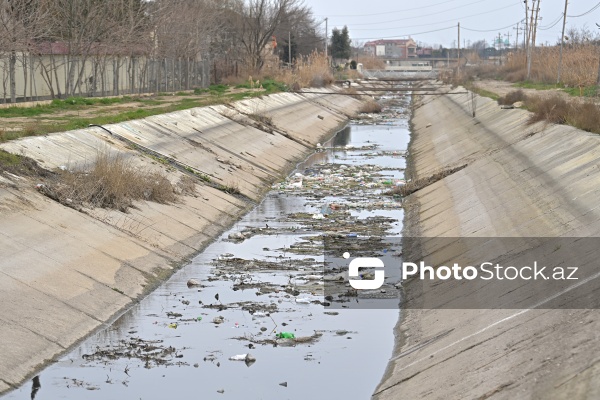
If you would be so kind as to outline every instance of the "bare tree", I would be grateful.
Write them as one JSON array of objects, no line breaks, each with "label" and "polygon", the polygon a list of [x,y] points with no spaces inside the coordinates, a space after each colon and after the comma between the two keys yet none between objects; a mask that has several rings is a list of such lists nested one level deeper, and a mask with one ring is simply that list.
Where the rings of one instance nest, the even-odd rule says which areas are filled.
[{"label": "bare tree", "polygon": [[[274,35],[279,42],[280,37],[288,41],[288,36],[293,36],[298,55],[309,55],[315,50],[320,51],[324,49],[324,37],[318,33],[318,25],[315,21],[311,9],[307,6],[299,3],[286,9],[282,16],[281,23],[275,28]],[[280,52],[282,54],[283,48]]]},{"label": "bare tree", "polygon": [[0,0],[0,50],[8,54],[8,77],[10,89],[10,95],[12,103],[16,102],[16,69],[17,59],[19,55],[22,57],[22,64],[25,69],[24,74],[27,79],[27,64],[26,62],[30,47],[34,42],[44,35],[44,25],[43,21],[46,15],[42,3],[38,0]]},{"label": "bare tree", "polygon": [[302,0],[249,0],[247,4],[240,10],[238,15],[239,19],[236,24],[237,30],[237,38],[242,45],[245,55],[245,59],[247,66],[252,70],[258,71],[264,66],[265,50],[268,43],[272,42],[275,30],[281,25],[286,15],[289,17],[297,12],[301,12],[305,7]]}]

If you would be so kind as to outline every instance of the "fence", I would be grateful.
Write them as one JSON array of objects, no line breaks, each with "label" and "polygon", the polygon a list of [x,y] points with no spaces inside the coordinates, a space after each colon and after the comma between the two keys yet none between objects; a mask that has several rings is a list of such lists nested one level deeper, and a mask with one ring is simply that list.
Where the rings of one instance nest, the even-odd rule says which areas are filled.
[{"label": "fence", "polygon": [[[65,55],[50,55],[36,56],[25,54],[20,54],[16,56],[14,83],[17,101],[33,101],[74,96],[94,97],[99,96],[115,96],[127,94],[137,94],[155,92],[173,92],[208,87],[210,83],[210,63],[207,56],[200,60],[194,59],[159,59],[142,56],[138,57],[119,57],[115,56],[91,57],[76,57]],[[6,103],[11,102],[10,54],[0,54],[0,65],[2,69],[0,90],[1,102]]]}]

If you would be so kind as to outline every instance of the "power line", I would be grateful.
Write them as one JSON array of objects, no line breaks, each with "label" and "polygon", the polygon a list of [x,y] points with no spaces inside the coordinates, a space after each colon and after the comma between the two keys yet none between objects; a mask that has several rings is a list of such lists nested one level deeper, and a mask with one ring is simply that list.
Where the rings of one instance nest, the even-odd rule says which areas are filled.
[{"label": "power line", "polygon": [[[424,6],[393,11],[383,12],[368,14],[357,14],[335,15],[329,15],[329,17],[357,17],[374,16],[392,14],[399,13],[403,13],[409,11],[419,10],[434,7],[445,4],[453,2],[458,0],[449,0],[438,3]],[[487,0],[480,0],[470,4],[480,3]],[[466,6],[464,5],[459,7]]]},{"label": "power line", "polygon": [[[350,25],[354,26],[377,25],[388,23],[392,23],[407,20],[413,20],[418,17],[406,17],[402,18],[393,20],[375,22],[367,23],[353,23]],[[520,0],[519,2],[503,7],[493,10],[487,11],[481,14],[489,13],[497,11],[508,8],[513,7],[520,4]],[[445,10],[433,13],[429,13],[422,17],[429,17],[435,15],[447,13],[454,10],[459,7],[449,10]]]},{"label": "power line", "polygon": [[539,27],[540,30],[547,30],[551,29],[561,21],[562,21],[563,17],[562,13],[551,25],[544,27]]},{"label": "power line", "polygon": [[561,13],[552,23],[546,26],[540,26],[539,29],[543,30],[547,30],[552,28],[553,27],[559,22],[561,21],[563,17],[563,13]]},{"label": "power line", "polygon": [[[464,19],[478,16],[495,12],[506,8],[513,7],[515,4],[503,7],[496,9],[474,14],[460,17],[461,22]],[[456,18],[440,21],[433,23],[423,24],[408,26],[404,26],[401,28],[410,28],[423,26],[427,26],[436,25],[449,22],[458,22]],[[370,31],[374,30],[381,31],[387,30],[398,29],[396,26],[392,28],[375,28],[353,29],[353,31]],[[509,26],[516,25],[513,24]]]},{"label": "power line", "polygon": [[600,7],[600,2],[593,7],[593,8],[582,14],[578,15],[567,15],[568,18],[576,18],[584,16],[594,11]]},{"label": "power line", "polygon": [[519,21],[514,23],[513,23],[504,27],[497,28],[486,30],[470,29],[472,28],[461,27],[462,29],[470,31],[479,32],[489,32],[501,30],[506,29],[515,25],[521,21]]},{"label": "power line", "polygon": [[446,30],[451,29],[455,29],[457,25],[453,25],[451,26],[434,30],[419,32],[408,33],[398,34],[393,36],[381,37],[373,37],[357,38],[353,38],[353,40],[362,40],[383,39],[393,39],[404,36],[410,36],[429,33],[437,32]]}]

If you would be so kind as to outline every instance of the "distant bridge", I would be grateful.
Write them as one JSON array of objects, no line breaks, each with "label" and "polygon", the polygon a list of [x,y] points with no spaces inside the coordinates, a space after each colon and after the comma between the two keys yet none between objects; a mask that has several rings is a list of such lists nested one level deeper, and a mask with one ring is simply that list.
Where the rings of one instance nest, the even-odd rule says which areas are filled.
[{"label": "distant bridge", "polygon": [[[388,79],[417,78],[415,79],[436,79],[439,71],[433,70],[430,65],[428,69],[406,70],[407,67],[391,67],[394,68],[402,68],[402,70],[393,70],[389,69],[381,70],[363,70],[362,73],[365,78]],[[411,67],[414,68],[423,68],[421,67]]]}]

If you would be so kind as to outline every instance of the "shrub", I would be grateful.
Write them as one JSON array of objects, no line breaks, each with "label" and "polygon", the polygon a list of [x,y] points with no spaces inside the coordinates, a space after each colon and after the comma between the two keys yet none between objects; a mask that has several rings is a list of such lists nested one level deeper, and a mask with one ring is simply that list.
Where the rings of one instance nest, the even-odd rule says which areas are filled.
[{"label": "shrub", "polygon": [[526,101],[527,97],[523,91],[519,89],[519,90],[508,92],[505,97],[500,97],[498,100],[498,104],[503,105],[511,105],[515,103],[520,101],[522,102]]},{"label": "shrub", "polygon": [[598,106],[589,102],[587,102],[576,106],[573,111],[569,122],[578,128],[586,131],[591,132],[600,133],[600,110]]},{"label": "shrub", "polygon": [[569,116],[571,113],[571,106],[563,99],[558,96],[551,96],[553,97],[544,98],[536,97],[531,99],[527,104],[528,108],[534,113],[530,118],[529,122],[533,123],[544,120],[552,123],[561,124],[565,124],[569,120]]},{"label": "shrub", "polygon": [[383,110],[380,104],[373,100],[368,100],[367,102],[363,103],[359,110],[360,113],[379,113]]},{"label": "shrub", "polygon": [[106,152],[99,152],[92,167],[73,171],[67,170],[60,172],[57,180],[46,189],[46,194],[58,201],[69,206],[80,205],[116,209],[126,212],[136,200],[145,200],[160,203],[168,203],[176,200],[176,195],[173,186],[165,176],[158,172],[144,170],[135,166],[123,154],[113,155]]}]

